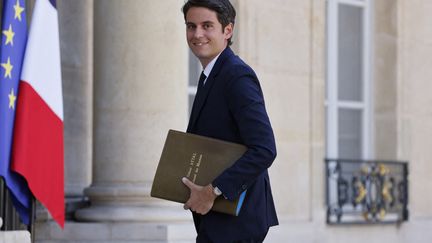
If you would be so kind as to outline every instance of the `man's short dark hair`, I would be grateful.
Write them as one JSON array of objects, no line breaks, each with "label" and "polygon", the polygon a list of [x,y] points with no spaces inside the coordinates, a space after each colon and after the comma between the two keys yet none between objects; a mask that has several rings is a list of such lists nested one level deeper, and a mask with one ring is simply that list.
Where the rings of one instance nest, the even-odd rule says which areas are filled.
[{"label": "man's short dark hair", "polygon": [[[229,0],[189,0],[183,5],[182,9],[184,16],[185,21],[188,10],[192,7],[203,7],[211,10],[216,12],[218,20],[222,26],[222,32],[229,23],[235,24],[235,20],[236,12]],[[228,40],[228,45],[232,44],[231,37]]]}]

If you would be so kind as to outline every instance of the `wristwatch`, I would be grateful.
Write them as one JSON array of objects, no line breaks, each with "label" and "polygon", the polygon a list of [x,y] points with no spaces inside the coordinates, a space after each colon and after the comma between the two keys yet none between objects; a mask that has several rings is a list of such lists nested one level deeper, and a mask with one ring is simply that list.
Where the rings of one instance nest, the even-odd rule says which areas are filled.
[{"label": "wristwatch", "polygon": [[222,193],[218,187],[217,186],[213,186],[212,184],[213,189],[213,193],[217,196],[223,195],[222,194]]}]

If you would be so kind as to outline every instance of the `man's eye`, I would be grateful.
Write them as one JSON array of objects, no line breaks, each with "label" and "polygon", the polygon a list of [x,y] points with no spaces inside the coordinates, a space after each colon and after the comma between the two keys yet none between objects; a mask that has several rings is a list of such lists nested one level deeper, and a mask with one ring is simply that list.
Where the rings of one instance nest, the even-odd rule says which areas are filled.
[{"label": "man's eye", "polygon": [[202,28],[207,29],[213,27],[209,24],[206,24],[202,26],[204,27]]}]

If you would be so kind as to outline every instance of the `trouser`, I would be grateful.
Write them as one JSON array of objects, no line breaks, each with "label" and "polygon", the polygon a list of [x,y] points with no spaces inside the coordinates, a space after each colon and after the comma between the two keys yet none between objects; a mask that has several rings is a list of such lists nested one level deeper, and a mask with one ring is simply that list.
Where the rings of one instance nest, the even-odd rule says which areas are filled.
[{"label": "trouser", "polygon": [[[266,233],[260,236],[255,236],[257,237],[247,239],[239,240],[231,242],[225,242],[228,243],[262,243],[264,240],[267,234],[267,231]],[[198,234],[196,242],[197,243],[216,243],[209,238],[207,234],[203,233]]]}]

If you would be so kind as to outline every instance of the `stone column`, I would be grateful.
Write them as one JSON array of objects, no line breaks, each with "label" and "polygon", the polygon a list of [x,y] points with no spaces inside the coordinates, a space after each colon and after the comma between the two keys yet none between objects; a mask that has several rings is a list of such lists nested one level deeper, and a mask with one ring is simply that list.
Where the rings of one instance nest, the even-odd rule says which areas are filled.
[{"label": "stone column", "polygon": [[113,1],[95,1],[94,6],[94,83],[94,157],[92,185],[84,191],[89,198],[92,206],[75,212],[77,219],[84,221],[113,222],[143,222],[170,221],[190,219],[189,213],[181,209],[181,205],[150,198],[151,184],[168,129],[172,128],[184,130],[187,122],[187,46],[185,39],[183,16],[180,11],[183,1],[143,1],[139,0]]},{"label": "stone column", "polygon": [[65,157],[65,178],[66,186],[65,191],[68,202],[82,200],[84,189],[90,185],[91,181],[92,155],[93,83],[93,1],[83,0],[77,1],[59,1],[58,5],[62,62],[62,71],[65,117],[64,121]]}]

